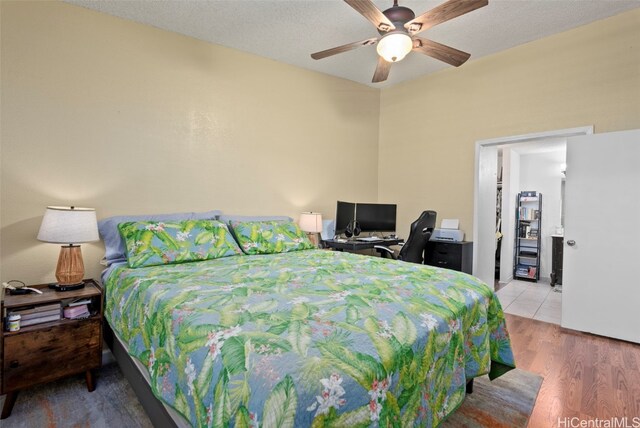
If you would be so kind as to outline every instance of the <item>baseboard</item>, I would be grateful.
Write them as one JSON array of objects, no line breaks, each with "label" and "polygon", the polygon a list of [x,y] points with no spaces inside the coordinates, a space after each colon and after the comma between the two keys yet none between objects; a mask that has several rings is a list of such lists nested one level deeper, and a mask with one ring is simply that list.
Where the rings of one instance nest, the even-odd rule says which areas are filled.
[{"label": "baseboard", "polygon": [[508,277],[506,281],[499,280],[498,282],[501,284],[505,285],[509,283],[514,280],[513,276],[509,276],[511,277]]}]

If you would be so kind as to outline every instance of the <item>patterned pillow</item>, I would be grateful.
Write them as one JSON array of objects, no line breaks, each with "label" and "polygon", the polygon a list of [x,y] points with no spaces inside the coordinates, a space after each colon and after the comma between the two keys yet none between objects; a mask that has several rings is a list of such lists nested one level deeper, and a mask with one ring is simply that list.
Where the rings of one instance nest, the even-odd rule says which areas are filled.
[{"label": "patterned pillow", "polygon": [[142,221],[119,223],[118,228],[127,248],[127,260],[130,268],[205,260],[241,254],[240,250],[230,233],[227,225],[216,220],[185,220],[183,221]]},{"label": "patterned pillow", "polygon": [[250,255],[280,253],[301,250],[311,249],[315,248],[306,235],[295,222],[274,221],[256,221],[254,222],[230,222],[231,226],[236,239],[245,253]]}]

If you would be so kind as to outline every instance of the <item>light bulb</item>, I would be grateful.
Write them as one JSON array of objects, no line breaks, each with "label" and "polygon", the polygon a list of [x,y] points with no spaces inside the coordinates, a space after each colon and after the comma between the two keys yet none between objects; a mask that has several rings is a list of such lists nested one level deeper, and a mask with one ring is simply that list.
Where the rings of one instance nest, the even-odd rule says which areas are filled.
[{"label": "light bulb", "polygon": [[395,31],[386,35],[378,42],[377,49],[378,54],[388,62],[394,62],[401,61],[413,48],[413,42],[411,38],[407,33],[400,31]]}]

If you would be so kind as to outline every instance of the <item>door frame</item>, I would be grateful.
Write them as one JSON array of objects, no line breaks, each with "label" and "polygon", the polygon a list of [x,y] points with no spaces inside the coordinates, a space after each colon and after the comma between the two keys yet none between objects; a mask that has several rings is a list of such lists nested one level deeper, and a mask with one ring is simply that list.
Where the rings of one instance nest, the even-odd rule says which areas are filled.
[{"label": "door frame", "polygon": [[[480,170],[481,158],[484,149],[490,149],[500,145],[507,145],[530,142],[557,141],[558,138],[566,138],[576,136],[594,134],[594,125],[578,127],[511,136],[501,137],[476,141],[475,146],[474,198],[473,237],[473,274],[486,281],[482,276],[488,276],[489,267],[486,268],[487,275],[478,271],[480,263],[486,263],[491,266],[492,279],[495,271],[495,240],[480,239],[481,235],[494,237],[495,223],[495,206],[490,213],[488,209],[480,212],[479,201],[488,198],[495,202],[497,186],[493,186],[493,193],[480,195],[482,174]],[[480,225],[488,222],[487,215],[492,218],[493,227],[490,234],[480,232]],[[495,281],[491,281],[487,284],[493,289]],[[495,176],[497,176],[497,162],[495,168]]]}]

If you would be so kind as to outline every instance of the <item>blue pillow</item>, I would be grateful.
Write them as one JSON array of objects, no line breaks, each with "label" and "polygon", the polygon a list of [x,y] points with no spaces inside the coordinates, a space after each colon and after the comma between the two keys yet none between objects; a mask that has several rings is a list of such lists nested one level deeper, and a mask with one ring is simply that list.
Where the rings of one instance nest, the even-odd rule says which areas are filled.
[{"label": "blue pillow", "polygon": [[232,222],[244,222],[267,221],[281,221],[290,222],[294,220],[290,217],[286,216],[251,216],[229,215],[219,215],[218,220],[224,223],[229,224]]},{"label": "blue pillow", "polygon": [[199,213],[193,212],[166,214],[160,214],[116,216],[106,218],[98,221],[98,227],[99,233],[105,244],[105,259],[107,266],[117,262],[127,262],[126,255],[127,251],[125,243],[121,236],[118,228],[118,224],[127,222],[138,221],[178,221],[187,220],[216,219],[222,212],[218,210]]}]

